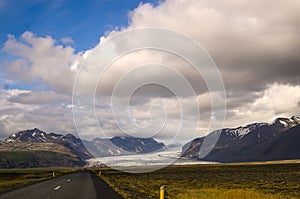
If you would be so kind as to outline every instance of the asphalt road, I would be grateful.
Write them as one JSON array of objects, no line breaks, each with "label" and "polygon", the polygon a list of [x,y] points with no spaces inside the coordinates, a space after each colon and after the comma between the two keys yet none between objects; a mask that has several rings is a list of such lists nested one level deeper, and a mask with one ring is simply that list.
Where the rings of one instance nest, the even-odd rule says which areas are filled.
[{"label": "asphalt road", "polygon": [[122,198],[111,188],[101,179],[94,174],[89,171],[80,171],[49,180],[38,183],[7,192],[0,195],[0,199],[70,199],[113,199]]}]

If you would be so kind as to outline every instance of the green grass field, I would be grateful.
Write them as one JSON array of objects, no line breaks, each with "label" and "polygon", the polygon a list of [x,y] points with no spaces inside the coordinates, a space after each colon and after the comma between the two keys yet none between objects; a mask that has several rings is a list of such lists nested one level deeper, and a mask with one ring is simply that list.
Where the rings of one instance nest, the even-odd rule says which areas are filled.
[{"label": "green grass field", "polygon": [[0,169],[0,192],[13,188],[23,185],[32,183],[53,178],[53,171],[55,172],[55,176],[57,177],[63,175],[67,173],[75,171],[79,169],[73,168],[34,168],[30,169]]},{"label": "green grass field", "polygon": [[[166,198],[173,199],[187,199],[210,198],[235,199],[246,198],[263,198],[267,199],[284,198],[300,198],[300,163],[294,163],[292,164],[254,164],[204,165],[182,166],[171,166],[154,172],[137,174],[125,173],[113,170],[106,170],[102,171],[102,178],[108,182],[111,186],[125,198],[158,198],[160,185],[166,185]],[[97,169],[93,169],[97,173]]]},{"label": "green grass field", "polygon": [[[160,186],[166,185],[166,198],[173,199],[194,199],[209,198],[235,199],[246,198],[244,199],[259,198],[271,199],[282,198],[300,198],[300,163],[268,164],[270,163],[258,164],[228,164],[206,165],[176,166],[170,166],[154,172],[148,173],[134,174],[121,172],[110,168],[96,168],[90,169],[98,175],[101,170],[101,177],[113,188],[125,198],[158,198]],[[79,168],[39,168],[35,169],[0,169],[0,189],[1,191],[22,185],[52,178],[52,172],[55,171],[56,176],[60,176],[81,169]]]}]

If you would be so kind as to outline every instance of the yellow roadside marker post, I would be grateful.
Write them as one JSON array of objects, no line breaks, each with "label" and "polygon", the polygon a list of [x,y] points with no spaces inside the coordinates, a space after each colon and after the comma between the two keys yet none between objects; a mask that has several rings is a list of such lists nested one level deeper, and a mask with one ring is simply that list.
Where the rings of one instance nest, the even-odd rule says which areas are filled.
[{"label": "yellow roadside marker post", "polygon": [[101,171],[99,171],[99,176],[101,176]]},{"label": "yellow roadside marker post", "polygon": [[54,178],[55,176],[55,172],[53,170],[52,175]]},{"label": "yellow roadside marker post", "polygon": [[160,187],[160,199],[164,199],[165,191],[165,187],[167,186],[164,185]]}]

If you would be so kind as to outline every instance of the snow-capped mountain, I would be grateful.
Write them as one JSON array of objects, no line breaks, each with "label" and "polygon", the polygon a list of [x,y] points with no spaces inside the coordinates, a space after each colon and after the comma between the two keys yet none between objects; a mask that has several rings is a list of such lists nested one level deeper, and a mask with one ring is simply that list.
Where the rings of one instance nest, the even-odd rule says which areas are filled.
[{"label": "snow-capped mountain", "polygon": [[235,128],[229,128],[224,130],[224,132],[226,135],[235,137],[239,139],[243,138],[246,135],[257,128],[258,128],[269,124],[265,123],[252,123],[254,124],[245,125],[247,126],[242,126]]},{"label": "snow-capped mountain", "polygon": [[80,139],[71,134],[64,135],[53,133],[51,133],[47,134],[47,133],[36,128],[30,130],[20,131],[11,135],[6,139],[2,143],[11,144],[28,142],[35,143],[55,143],[63,146],[67,148],[73,152],[75,154],[82,160],[89,159],[87,158],[92,158],[92,155],[88,152]]},{"label": "snow-capped mountain", "polygon": [[58,134],[52,135],[49,134],[49,135],[42,131],[36,128],[35,129],[22,131],[15,133],[11,135],[6,139],[5,138],[4,143],[23,142],[51,142],[59,138],[63,135],[56,135]]},{"label": "snow-capped mountain", "polygon": [[[14,160],[4,161],[4,162],[0,160],[0,167],[31,167],[27,165],[32,165],[32,161],[36,163],[32,167],[55,166],[78,166],[82,166],[85,161],[90,158],[119,155],[124,155],[144,153],[152,152],[164,149],[165,147],[164,143],[159,143],[151,138],[114,137],[110,139],[95,138],[90,141],[80,139],[71,134],[64,135],[53,133],[47,133],[36,128],[33,129],[21,131],[12,134],[2,142],[0,142],[0,150],[2,154],[6,154],[10,151],[17,153],[32,152],[33,159],[31,158],[26,162],[19,163]],[[54,160],[45,160],[41,157],[35,157],[38,153],[54,152],[56,158],[55,161],[62,163],[53,163]],[[3,160],[7,160],[8,159],[5,156]],[[65,159],[59,159],[60,156]],[[41,155],[46,157],[47,155]]]},{"label": "snow-capped mountain", "polygon": [[119,155],[127,155],[131,154],[148,153],[157,151],[162,150],[166,147],[163,143],[159,143],[155,140],[151,138],[145,138],[123,137],[117,136],[109,139],[94,138],[93,140],[89,141],[83,141],[85,145],[88,149],[93,155],[95,157],[101,157]]},{"label": "snow-capped mountain", "polygon": [[[255,123],[235,128],[227,128],[212,132],[213,133],[220,132],[220,136],[218,141],[214,147],[204,159],[207,160],[225,162],[250,161],[281,159],[289,159],[300,158],[300,148],[298,147],[296,151],[290,148],[295,145],[300,146],[300,139],[290,139],[286,137],[300,136],[300,131],[297,135],[296,132],[300,127],[300,118],[294,116],[290,118],[277,118],[271,123]],[[197,158],[201,157],[200,150],[205,137],[201,137],[193,140],[183,146],[181,156],[191,158]],[[289,140],[290,143],[281,144],[280,139],[285,140]],[[281,152],[274,153],[280,145]],[[291,129],[292,133],[289,133]]]},{"label": "snow-capped mountain", "polygon": [[279,118],[275,119],[275,120],[271,125],[277,124],[277,125],[279,124],[285,127],[286,128],[290,128],[296,126],[300,124],[300,118],[299,118],[295,116],[294,116],[290,118]]},{"label": "snow-capped mountain", "polygon": [[165,148],[165,146],[163,143],[159,143],[153,139],[151,138],[143,138],[127,137],[123,137],[117,136],[110,139],[110,140],[113,144],[126,151],[137,153],[148,153],[161,150]]}]

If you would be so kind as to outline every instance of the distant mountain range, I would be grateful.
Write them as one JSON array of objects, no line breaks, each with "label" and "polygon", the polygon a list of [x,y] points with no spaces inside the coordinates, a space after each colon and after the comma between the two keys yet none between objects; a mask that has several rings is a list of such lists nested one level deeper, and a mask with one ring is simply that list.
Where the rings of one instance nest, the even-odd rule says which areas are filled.
[{"label": "distant mountain range", "polygon": [[[87,159],[94,158],[99,158],[107,156],[114,156],[134,154],[140,154],[164,150],[166,148],[164,144],[158,142],[151,138],[115,137],[108,139],[95,138],[89,141],[78,138],[71,134],[64,135],[53,133],[47,133],[36,128],[35,129],[22,131],[13,134],[0,143],[0,168],[15,168],[38,167],[55,167],[84,166]],[[182,148],[181,157],[199,160],[223,162],[241,162],[294,159],[300,159],[300,118],[295,117],[289,118],[277,118],[272,124],[264,123],[255,123],[235,128],[226,128],[211,132],[211,135],[219,132],[220,136],[216,144],[210,152],[202,159],[202,151],[206,151],[201,148],[206,137],[197,138],[184,145]]]},{"label": "distant mountain range", "polygon": [[125,137],[121,137],[118,136],[108,139],[95,138],[90,141],[83,140],[83,142],[93,156],[97,158],[106,156],[123,155],[137,154],[144,153],[148,153],[162,150],[166,147],[163,143],[159,143],[153,139],[151,138],[145,138]]},{"label": "distant mountain range", "polygon": [[226,162],[241,162],[260,161],[277,160],[300,159],[300,118],[294,116],[290,118],[277,118],[272,124],[264,123],[255,123],[235,128],[226,128],[212,132],[210,133],[220,133],[219,139],[211,151],[203,158],[199,158],[201,155],[200,149],[206,137],[196,138],[183,146],[181,156],[183,157],[209,161]]},{"label": "distant mountain range", "polygon": [[80,139],[71,134],[64,135],[53,133],[47,133],[36,128],[35,129],[22,131],[12,134],[2,142],[0,142],[0,168],[14,168],[18,167],[22,168],[27,167],[43,167],[66,166],[81,166],[85,165],[87,159],[97,157],[132,154],[146,153],[161,150],[165,148],[164,144],[158,142],[151,138],[114,137],[110,139],[105,139],[95,138],[90,141]]}]

